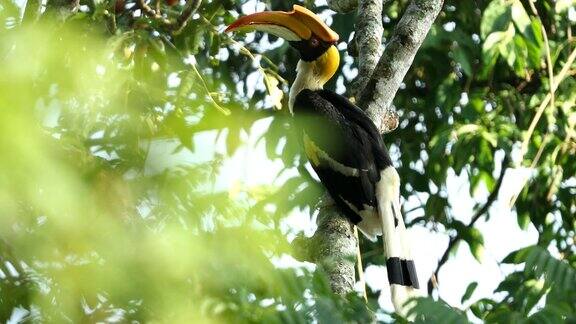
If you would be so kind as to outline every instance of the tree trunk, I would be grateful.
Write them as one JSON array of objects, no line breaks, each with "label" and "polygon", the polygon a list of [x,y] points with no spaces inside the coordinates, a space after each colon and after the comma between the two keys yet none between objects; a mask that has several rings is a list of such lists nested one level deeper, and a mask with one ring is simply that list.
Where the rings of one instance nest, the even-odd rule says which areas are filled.
[{"label": "tree trunk", "polygon": [[311,249],[310,251],[312,260],[326,272],[328,276],[332,290],[338,294],[346,294],[352,291],[355,283],[355,272],[354,261],[356,253],[357,240],[354,234],[353,225],[339,212],[334,204],[320,208],[318,219],[318,228],[311,240]]}]

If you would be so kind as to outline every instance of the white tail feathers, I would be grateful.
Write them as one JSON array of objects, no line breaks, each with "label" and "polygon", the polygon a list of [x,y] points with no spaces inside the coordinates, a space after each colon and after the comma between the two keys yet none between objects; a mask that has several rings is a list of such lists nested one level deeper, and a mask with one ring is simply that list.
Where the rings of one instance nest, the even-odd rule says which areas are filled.
[{"label": "white tail feathers", "polygon": [[389,167],[381,172],[381,178],[376,187],[377,192],[378,208],[382,229],[384,253],[387,259],[386,263],[391,291],[392,302],[395,308],[396,312],[405,317],[407,311],[404,304],[412,297],[416,297],[421,295],[418,290],[419,286],[410,247],[410,240],[401,213],[399,198],[399,192],[400,184],[399,177],[396,171],[393,167]]},{"label": "white tail feathers", "polygon": [[368,211],[358,213],[362,216],[362,221],[357,224],[356,225],[360,232],[371,241],[376,242],[378,236],[382,235],[382,228],[380,218],[377,210],[366,210]]}]

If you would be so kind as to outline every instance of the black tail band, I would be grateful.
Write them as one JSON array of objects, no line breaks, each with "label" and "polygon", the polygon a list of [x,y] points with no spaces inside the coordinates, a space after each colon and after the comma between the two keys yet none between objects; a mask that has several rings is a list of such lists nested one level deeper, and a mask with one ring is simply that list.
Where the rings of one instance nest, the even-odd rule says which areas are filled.
[{"label": "black tail band", "polygon": [[415,267],[413,260],[404,260],[397,257],[392,257],[387,259],[386,264],[388,274],[389,284],[395,284],[413,287],[417,289],[419,288],[419,284]]}]

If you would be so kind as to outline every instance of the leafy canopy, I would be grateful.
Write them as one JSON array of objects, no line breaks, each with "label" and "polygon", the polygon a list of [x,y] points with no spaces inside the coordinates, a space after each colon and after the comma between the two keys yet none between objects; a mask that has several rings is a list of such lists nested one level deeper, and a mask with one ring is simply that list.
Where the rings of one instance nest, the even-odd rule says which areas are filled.
[{"label": "leafy canopy", "polygon": [[[307,262],[294,267],[283,265],[282,260],[299,255],[284,219],[296,210],[312,213],[322,190],[309,174],[287,111],[275,109],[286,105],[288,82],[295,77],[296,54],[282,41],[263,34],[251,34],[238,42],[220,31],[240,14],[245,1],[205,0],[189,18],[181,15],[196,2],[111,0],[107,1],[80,0],[78,10],[71,10],[67,2],[49,0],[44,11],[39,1],[28,1],[23,7],[9,0],[0,1],[0,207],[0,318],[55,322],[68,321],[265,322],[362,322],[393,319],[377,306],[377,292],[370,291],[367,305],[357,295],[333,296],[323,272]],[[404,198],[417,198],[419,205],[405,213],[410,225],[422,225],[467,245],[480,261],[484,242],[482,231],[458,217],[448,199],[447,180],[452,174],[466,174],[471,194],[481,187],[498,194],[504,169],[530,169],[526,183],[519,183],[513,207],[521,228],[536,227],[539,242],[509,255],[501,263],[517,265],[498,286],[499,297],[473,298],[477,283],[472,282],[462,294],[466,309],[459,310],[431,297],[414,302],[413,314],[421,322],[464,322],[473,319],[495,322],[574,321],[576,317],[575,270],[576,183],[575,142],[574,1],[538,1],[533,9],[526,0],[447,1],[394,102],[401,115],[401,126],[385,138],[398,164]],[[239,154],[250,154],[250,138],[258,135],[266,157],[280,165],[277,179],[263,182],[231,181],[225,167]],[[385,9],[385,39],[389,36],[408,4],[402,0],[389,3]],[[332,25],[345,41],[351,40],[355,13],[332,15]],[[379,244],[362,241],[365,265],[383,263]],[[352,73],[344,73],[327,85],[342,92],[353,82]],[[354,68],[354,60],[341,45],[344,72]],[[488,208],[478,201],[477,218],[499,217]],[[292,2],[272,0],[266,6],[280,10],[290,9]],[[328,9],[322,5],[313,8],[318,13]]]}]

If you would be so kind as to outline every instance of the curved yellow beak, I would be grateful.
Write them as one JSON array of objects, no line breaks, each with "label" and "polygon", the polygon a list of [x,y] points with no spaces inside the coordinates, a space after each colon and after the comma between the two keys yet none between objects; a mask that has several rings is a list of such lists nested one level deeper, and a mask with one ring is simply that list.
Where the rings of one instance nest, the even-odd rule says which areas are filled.
[{"label": "curved yellow beak", "polygon": [[255,30],[267,32],[290,41],[298,41],[310,39],[312,35],[316,35],[321,40],[332,43],[338,41],[339,35],[328,27],[319,17],[309,10],[299,5],[294,5],[293,10],[289,12],[279,11],[268,11],[257,13],[242,17],[235,21],[225,30],[226,32],[237,31],[253,31]]}]

